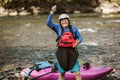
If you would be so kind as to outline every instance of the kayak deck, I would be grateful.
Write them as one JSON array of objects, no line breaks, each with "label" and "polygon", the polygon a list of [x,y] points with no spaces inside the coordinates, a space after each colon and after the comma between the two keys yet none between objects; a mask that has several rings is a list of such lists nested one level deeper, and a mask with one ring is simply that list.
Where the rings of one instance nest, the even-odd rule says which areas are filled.
[{"label": "kayak deck", "polygon": [[[82,67],[80,67],[80,72],[82,79],[83,80],[95,80],[107,75],[108,74],[113,70],[112,68],[108,67],[92,67],[92,66],[86,70]],[[52,68],[46,68],[44,69],[43,69],[39,71],[33,70],[30,75],[31,78],[33,78],[37,77],[41,75],[44,75],[44,76],[37,78],[39,80],[57,80],[59,78],[59,74],[58,71],[50,73],[50,74],[45,75],[44,74],[51,72]],[[70,73],[69,71],[67,72],[66,72],[65,76],[66,80],[75,80],[75,77],[73,73]],[[29,68],[27,68],[22,71],[26,73],[27,73],[28,70],[29,72]]]}]

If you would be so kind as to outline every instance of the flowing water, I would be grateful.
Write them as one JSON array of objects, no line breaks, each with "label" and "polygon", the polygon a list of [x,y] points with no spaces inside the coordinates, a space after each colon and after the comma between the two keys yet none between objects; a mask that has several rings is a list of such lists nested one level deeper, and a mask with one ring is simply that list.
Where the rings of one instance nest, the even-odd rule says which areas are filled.
[{"label": "flowing water", "polygon": [[[31,16],[16,16],[10,17],[12,16],[2,17],[0,19],[0,71],[10,70],[12,69],[13,70],[19,67],[26,68],[24,67],[29,67],[35,62],[46,60],[55,60],[56,58],[55,59],[56,44],[55,40],[57,36],[55,34],[52,30],[47,27],[46,23],[47,17],[48,15],[35,15]],[[79,60],[81,64],[87,61],[91,63],[91,65],[98,66],[109,66],[114,68],[116,73],[115,76],[117,76],[116,80],[118,78],[120,71],[120,67],[119,69],[120,63],[120,36],[120,15],[111,15],[91,14],[70,14],[71,24],[76,25],[79,30],[83,38],[83,42],[78,46],[78,49],[80,53]],[[57,20],[58,15],[54,15],[53,18],[53,22],[58,23],[58,18]],[[116,79],[108,79],[110,80],[114,80]],[[105,80],[107,79],[102,79]]]}]

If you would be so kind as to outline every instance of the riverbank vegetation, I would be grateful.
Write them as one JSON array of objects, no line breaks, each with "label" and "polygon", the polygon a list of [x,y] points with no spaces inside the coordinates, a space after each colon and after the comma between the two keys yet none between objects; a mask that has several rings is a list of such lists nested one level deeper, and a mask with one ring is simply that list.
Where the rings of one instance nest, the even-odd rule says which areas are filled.
[{"label": "riverbank vegetation", "polygon": [[1,0],[0,3],[0,14],[1,16],[8,15],[20,15],[37,14],[45,14],[50,12],[50,7],[56,4],[58,7],[57,11],[55,12],[58,13],[64,13],[62,12],[67,13],[95,13],[93,12],[109,14],[112,13],[119,13],[120,11],[120,0]]}]

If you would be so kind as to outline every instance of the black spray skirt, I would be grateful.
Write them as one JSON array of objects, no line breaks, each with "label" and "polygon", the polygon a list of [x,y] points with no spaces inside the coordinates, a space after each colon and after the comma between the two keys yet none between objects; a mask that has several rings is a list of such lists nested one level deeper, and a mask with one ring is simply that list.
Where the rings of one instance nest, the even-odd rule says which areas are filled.
[{"label": "black spray skirt", "polygon": [[56,53],[56,56],[59,63],[64,70],[67,71],[73,68],[74,65],[79,55],[77,49],[75,48],[69,47],[71,48],[67,47],[69,48],[65,47],[58,47],[58,49]]}]

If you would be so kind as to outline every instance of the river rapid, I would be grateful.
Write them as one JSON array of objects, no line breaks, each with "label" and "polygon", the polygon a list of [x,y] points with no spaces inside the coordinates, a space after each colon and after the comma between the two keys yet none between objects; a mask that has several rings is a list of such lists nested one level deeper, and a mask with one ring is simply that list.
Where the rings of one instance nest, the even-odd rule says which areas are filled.
[{"label": "river rapid", "polygon": [[[34,62],[49,60],[55,61],[56,60],[55,53],[57,48],[56,45],[56,34],[52,30],[47,27],[46,22],[48,15],[34,15],[32,16],[14,16],[0,17],[0,79],[7,80],[20,80],[19,77],[20,77],[18,73],[24,68],[32,66]],[[108,66],[113,68],[113,72],[106,76],[98,80],[120,80],[120,16],[116,15],[111,15],[91,14],[70,14],[71,24],[76,26],[79,30],[83,38],[83,42],[78,46],[79,56],[79,60],[80,64],[82,64],[86,62],[88,62],[92,65],[98,67],[104,67]],[[54,15],[56,16],[53,16],[53,22],[58,23],[58,15]]]}]

